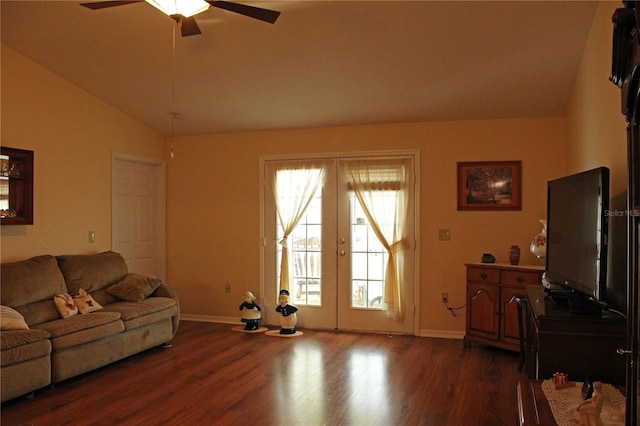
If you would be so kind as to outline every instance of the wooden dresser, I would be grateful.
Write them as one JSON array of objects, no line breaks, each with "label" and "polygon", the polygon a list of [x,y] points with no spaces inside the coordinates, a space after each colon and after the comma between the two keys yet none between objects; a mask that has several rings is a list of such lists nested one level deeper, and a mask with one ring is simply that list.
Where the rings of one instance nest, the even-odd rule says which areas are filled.
[{"label": "wooden dresser", "polygon": [[524,285],[540,284],[544,270],[544,266],[528,265],[513,265],[501,263],[490,264],[480,263],[466,263],[467,276],[466,333],[464,339],[464,346],[468,348],[471,343],[476,343],[498,347],[518,352],[520,347],[520,337],[516,296],[526,294]]}]

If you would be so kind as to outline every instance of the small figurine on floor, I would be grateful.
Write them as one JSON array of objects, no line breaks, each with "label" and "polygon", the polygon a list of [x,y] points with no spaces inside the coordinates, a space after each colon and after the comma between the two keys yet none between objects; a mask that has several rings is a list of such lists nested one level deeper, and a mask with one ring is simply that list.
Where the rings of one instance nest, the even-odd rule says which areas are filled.
[{"label": "small figurine on floor", "polygon": [[284,289],[279,292],[279,304],[276,308],[276,312],[281,313],[282,317],[280,322],[281,326],[280,334],[285,334],[287,335],[296,333],[295,328],[297,321],[297,317],[296,313],[299,309],[295,306],[289,304],[289,294],[288,290]]},{"label": "small figurine on floor", "polygon": [[242,312],[242,316],[241,321],[246,323],[244,330],[249,331],[253,331],[258,330],[261,319],[261,308],[255,301],[256,298],[254,293],[251,291],[247,291],[245,295],[244,302],[238,307]]},{"label": "small figurine on floor", "polygon": [[577,406],[576,410],[571,417],[571,422],[581,426],[599,426],[604,424],[600,417],[604,401],[601,393],[602,391],[602,382],[597,381],[593,383],[593,394],[591,398],[589,398]]}]

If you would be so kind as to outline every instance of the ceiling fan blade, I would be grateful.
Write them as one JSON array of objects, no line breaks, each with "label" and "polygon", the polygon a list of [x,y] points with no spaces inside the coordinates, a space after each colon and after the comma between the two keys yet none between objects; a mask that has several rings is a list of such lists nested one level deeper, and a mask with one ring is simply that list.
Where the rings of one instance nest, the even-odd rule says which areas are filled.
[{"label": "ceiling fan blade", "polygon": [[229,2],[221,0],[206,0],[212,6],[226,10],[273,24],[277,19],[281,12],[256,7],[252,6]]},{"label": "ceiling fan blade", "polygon": [[181,35],[184,37],[201,34],[201,31],[196,22],[194,16],[186,18],[182,17],[179,22],[181,30]]},{"label": "ceiling fan blade", "polygon": [[79,4],[90,9],[95,10],[112,7],[125,5],[135,3],[144,2],[144,0],[123,0],[121,1],[105,1],[97,2],[83,3]]}]

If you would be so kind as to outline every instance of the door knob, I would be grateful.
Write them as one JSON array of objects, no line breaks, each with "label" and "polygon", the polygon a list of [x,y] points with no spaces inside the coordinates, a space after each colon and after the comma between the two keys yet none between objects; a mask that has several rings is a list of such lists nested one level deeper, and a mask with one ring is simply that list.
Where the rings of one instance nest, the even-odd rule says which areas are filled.
[{"label": "door knob", "polygon": [[339,252],[340,257],[341,256],[345,256],[346,255],[346,251],[343,249],[342,248]]},{"label": "door knob", "polygon": [[616,350],[616,353],[620,355],[627,355],[632,353],[632,351],[620,348]]}]

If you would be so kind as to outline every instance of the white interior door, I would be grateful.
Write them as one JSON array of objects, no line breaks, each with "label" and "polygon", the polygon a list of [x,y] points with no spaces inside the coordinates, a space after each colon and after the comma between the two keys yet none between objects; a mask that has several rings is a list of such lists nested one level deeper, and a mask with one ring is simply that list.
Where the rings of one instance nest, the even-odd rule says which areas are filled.
[{"label": "white interior door", "polygon": [[[409,228],[407,238],[411,243],[403,265],[404,284],[403,293],[404,315],[400,320],[389,318],[382,304],[383,282],[388,255],[386,250],[377,240],[338,166],[338,159],[327,160],[328,175],[323,187],[310,204],[303,218],[288,239],[289,262],[292,279],[290,289],[290,302],[298,306],[298,326],[304,328],[403,333],[410,334],[414,332],[414,292],[415,288],[414,261],[415,254],[414,239],[415,231],[413,186],[411,196]],[[273,310],[277,303],[282,234],[276,212],[271,177],[274,167],[286,167],[286,161],[265,162],[264,211],[264,279],[265,284],[264,305],[264,317],[268,324],[275,325],[280,324],[277,315]]]},{"label": "white interior door", "polygon": [[114,154],[112,165],[112,249],[123,256],[128,266],[129,271],[165,279],[165,253],[164,249],[165,233],[165,211],[164,207],[165,179],[164,163],[154,160],[118,154]]}]

